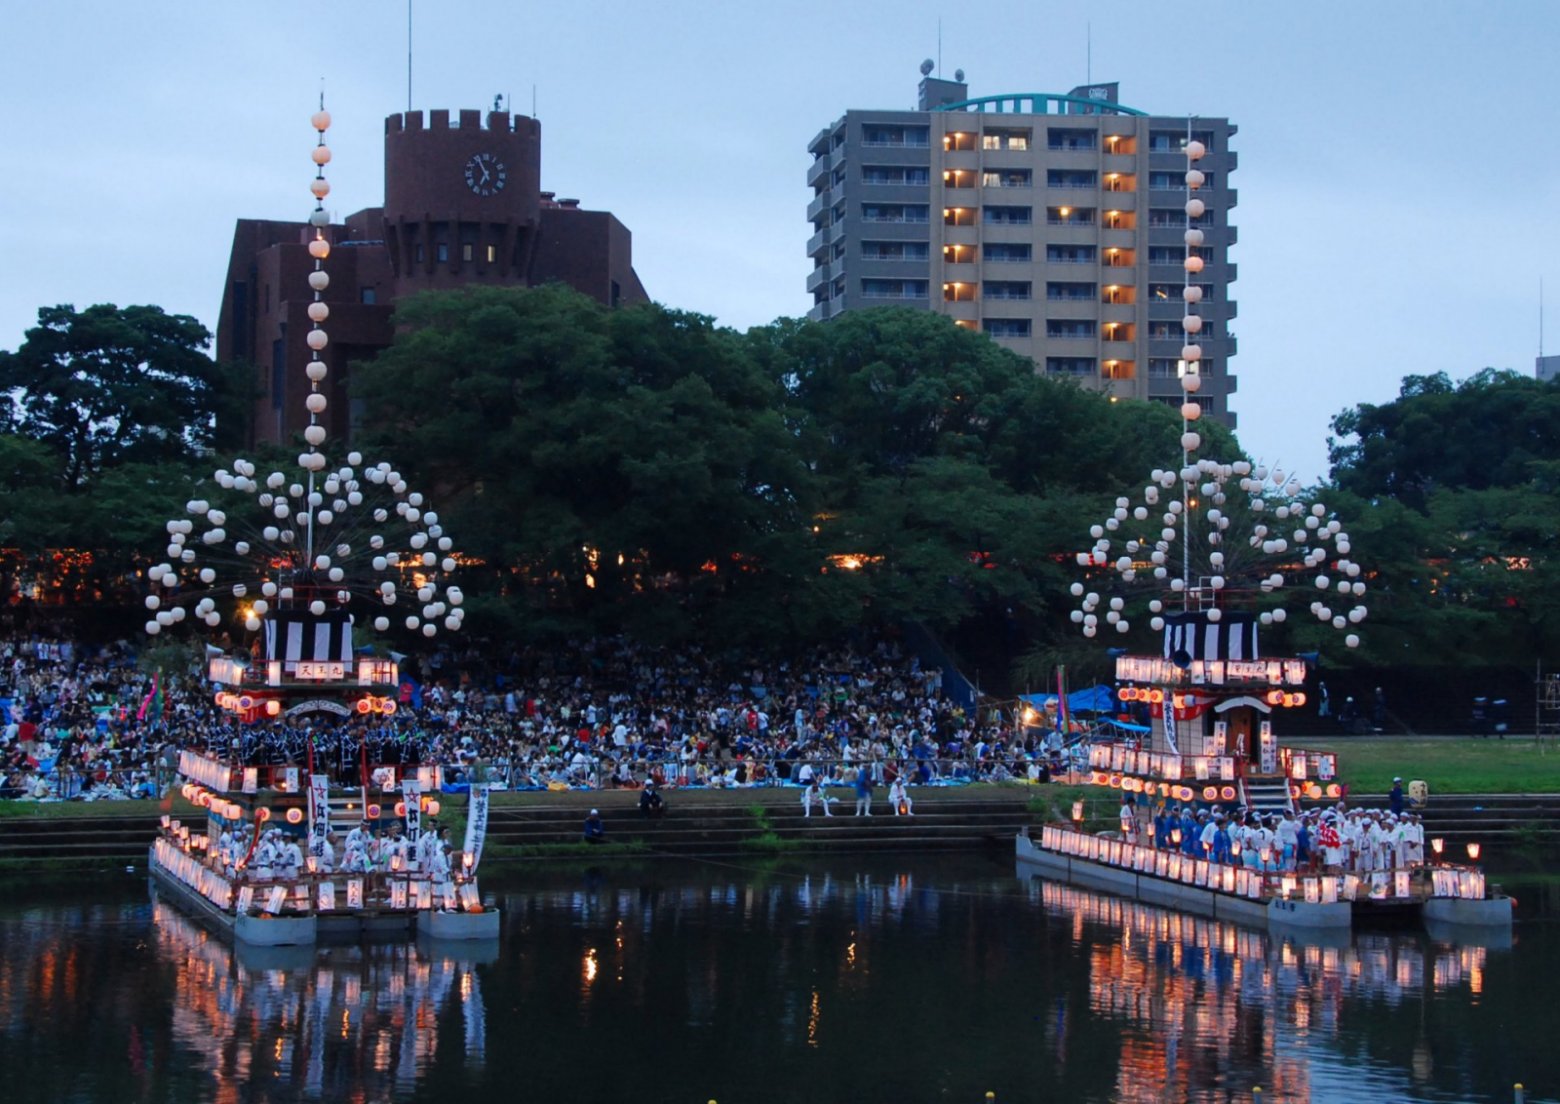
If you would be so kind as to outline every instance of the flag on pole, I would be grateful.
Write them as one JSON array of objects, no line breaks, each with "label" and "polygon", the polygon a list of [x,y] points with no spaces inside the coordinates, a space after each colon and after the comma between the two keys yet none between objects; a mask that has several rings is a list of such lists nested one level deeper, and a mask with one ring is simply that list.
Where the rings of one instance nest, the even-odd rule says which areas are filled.
[{"label": "flag on pole", "polygon": [[154,716],[161,716],[163,705],[161,693],[159,674],[154,672],[151,690],[142,701],[136,717],[138,722],[145,720],[149,710],[155,705]]}]

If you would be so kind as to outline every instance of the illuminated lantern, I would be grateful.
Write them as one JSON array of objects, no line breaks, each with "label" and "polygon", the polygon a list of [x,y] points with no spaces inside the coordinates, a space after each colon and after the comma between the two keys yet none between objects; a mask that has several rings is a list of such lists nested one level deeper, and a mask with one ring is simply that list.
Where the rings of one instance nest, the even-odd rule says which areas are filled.
[{"label": "illuminated lantern", "polygon": [[265,710],[268,715],[273,717],[280,714],[282,707],[280,701],[273,699],[265,702]]},{"label": "illuminated lantern", "polygon": [[1218,787],[1212,786],[1206,786],[1202,792],[1202,796],[1205,801],[1211,802],[1216,801],[1219,797],[1219,791]]},{"label": "illuminated lantern", "polygon": [[427,807],[428,816],[434,817],[438,816],[441,808],[440,802],[436,800],[429,800]]},{"label": "illuminated lantern", "polygon": [[1075,801],[1072,806],[1072,817],[1073,821],[1081,823],[1084,818],[1084,803],[1081,799]]},{"label": "illuminated lantern", "polygon": [[1468,856],[1471,861],[1476,861],[1480,858],[1481,846],[1478,842],[1469,842],[1466,846]]},{"label": "illuminated lantern", "polygon": [[1223,786],[1219,792],[1221,801],[1229,802],[1234,801],[1236,797],[1236,789],[1232,786]]},{"label": "illuminated lantern", "polygon": [[246,711],[252,708],[254,704],[253,698],[248,695],[243,695],[236,700],[237,709]]},{"label": "illuminated lantern", "polygon": [[301,823],[303,819],[303,810],[297,807],[287,809],[286,818],[289,824],[297,825]]},{"label": "illuminated lantern", "polygon": [[388,716],[395,713],[398,708],[398,704],[394,699],[386,698],[382,700],[382,713]]},{"label": "illuminated lantern", "polygon": [[1133,693],[1132,688],[1127,687],[1123,687],[1118,690],[1118,700],[1127,701],[1132,700]]},{"label": "illuminated lantern", "polygon": [[404,818],[407,814],[407,807],[405,801],[397,801],[394,807],[395,817]]},{"label": "illuminated lantern", "polygon": [[367,714],[372,711],[371,699],[364,698],[357,701],[355,705],[356,712],[360,714]]},{"label": "illuminated lantern", "polygon": [[1330,798],[1339,798],[1342,794],[1342,788],[1340,784],[1334,783],[1326,786],[1326,795]]},{"label": "illuminated lantern", "polygon": [[1437,857],[1441,855],[1444,849],[1444,838],[1432,838],[1431,843],[1432,850]]},{"label": "illuminated lantern", "polygon": [[271,820],[271,810],[267,807],[261,806],[256,808],[255,813],[255,817],[258,822],[265,822]]},{"label": "illuminated lantern", "polygon": [[381,806],[377,803],[370,803],[365,808],[365,819],[376,820],[380,818],[381,814]]}]

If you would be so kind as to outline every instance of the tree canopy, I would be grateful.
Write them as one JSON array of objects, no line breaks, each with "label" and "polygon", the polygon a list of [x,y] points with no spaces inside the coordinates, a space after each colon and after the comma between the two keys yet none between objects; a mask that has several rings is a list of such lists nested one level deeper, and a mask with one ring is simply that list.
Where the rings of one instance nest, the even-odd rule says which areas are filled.
[{"label": "tree canopy", "polygon": [[1336,488],[1327,499],[1348,521],[1363,563],[1374,570],[1371,630],[1365,634],[1367,658],[1393,663],[1527,664],[1560,648],[1560,620],[1555,587],[1560,570],[1552,551],[1560,537],[1560,499],[1555,492],[1560,469],[1560,384],[1487,369],[1455,386],[1445,374],[1406,377],[1396,401],[1350,408],[1334,418],[1331,457]]},{"label": "tree canopy", "polygon": [[0,352],[0,388],[13,397],[5,426],[53,451],[62,463],[60,475],[65,490],[78,491],[105,469],[119,464],[177,462],[212,443],[222,375],[205,352],[211,334],[191,316],[169,315],[156,306],[117,307],[103,303],[79,312],[68,304],[39,310],[39,321],[16,352]]}]

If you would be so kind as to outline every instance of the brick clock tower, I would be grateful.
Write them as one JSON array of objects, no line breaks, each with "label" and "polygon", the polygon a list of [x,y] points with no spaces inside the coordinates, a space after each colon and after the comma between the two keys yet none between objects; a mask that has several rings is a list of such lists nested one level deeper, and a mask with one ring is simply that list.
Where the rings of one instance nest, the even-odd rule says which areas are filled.
[{"label": "brick clock tower", "polygon": [[[351,439],[356,415],[347,382],[355,365],[366,364],[393,340],[395,302],[416,292],[486,285],[534,286],[549,282],[564,283],[610,307],[645,302],[648,297],[633,268],[631,232],[609,212],[588,210],[540,189],[541,139],[538,120],[502,111],[435,110],[391,115],[385,119],[385,195],[382,207],[366,207],[323,229],[332,244],[330,284],[324,296],[331,309],[332,341],[321,357],[329,364],[331,437]],[[302,367],[312,356],[304,341],[312,325],[305,313],[315,294],[306,281],[314,265],[306,248],[315,231],[308,223],[242,219],[237,222],[217,331],[218,360],[247,362],[255,370],[257,399],[245,430],[249,442],[286,442],[304,426]]]},{"label": "brick clock tower", "polygon": [[395,299],[421,290],[451,288],[471,282],[528,284],[539,242],[541,215],[540,168],[541,153],[540,124],[533,118],[501,112],[460,111],[453,122],[449,111],[433,110],[425,127],[421,111],[386,119],[384,234],[393,274]]}]

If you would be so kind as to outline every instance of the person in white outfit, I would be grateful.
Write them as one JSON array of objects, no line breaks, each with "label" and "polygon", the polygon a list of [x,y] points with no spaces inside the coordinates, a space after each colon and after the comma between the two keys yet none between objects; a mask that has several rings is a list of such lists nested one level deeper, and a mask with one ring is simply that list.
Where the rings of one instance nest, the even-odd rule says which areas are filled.
[{"label": "person in white outfit", "polygon": [[894,780],[889,789],[889,799],[895,815],[913,816],[913,803],[908,793],[907,787],[902,777]]},{"label": "person in white outfit", "polygon": [[824,816],[832,817],[829,807],[830,799],[823,792],[818,782],[814,779],[803,788],[802,801],[804,812],[804,818],[810,817],[811,809],[815,803],[821,806]]}]

